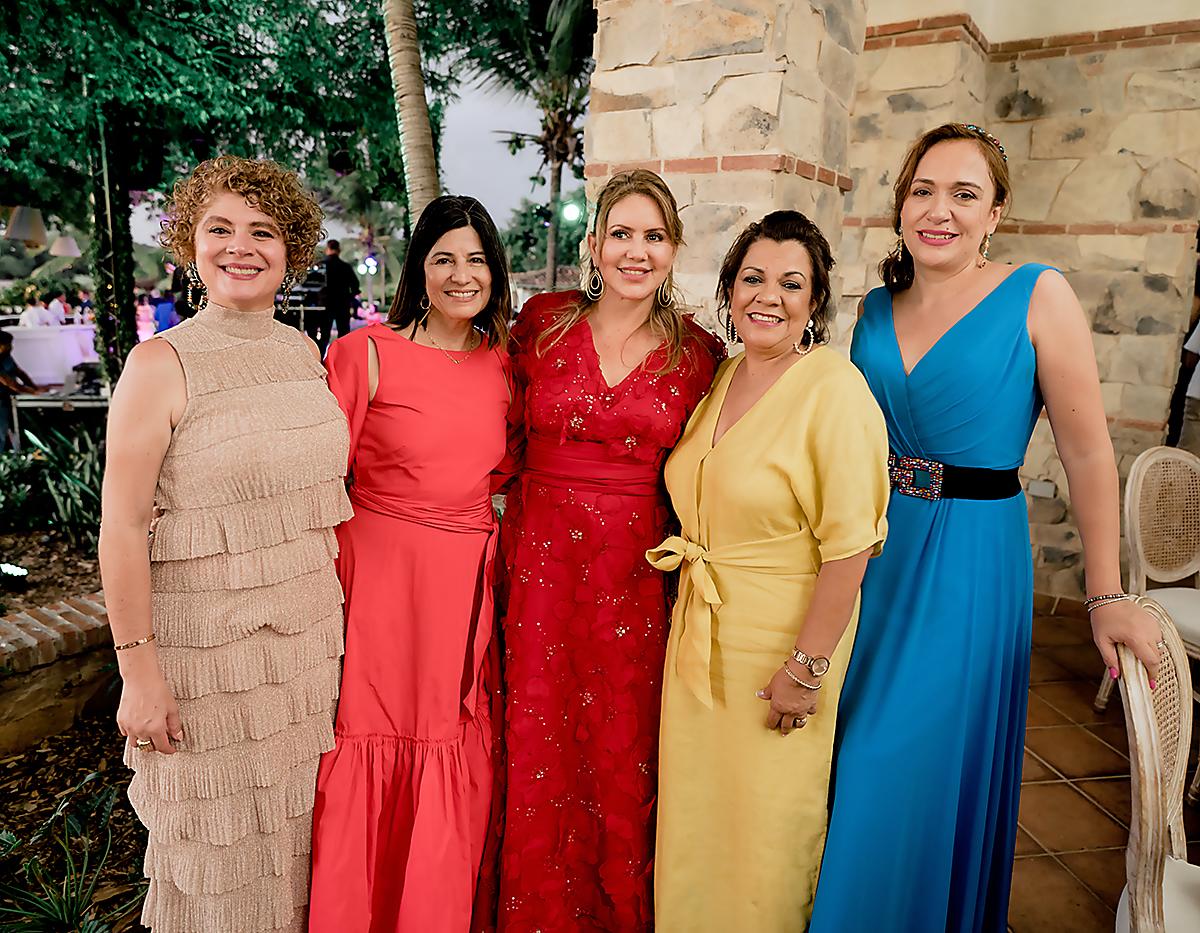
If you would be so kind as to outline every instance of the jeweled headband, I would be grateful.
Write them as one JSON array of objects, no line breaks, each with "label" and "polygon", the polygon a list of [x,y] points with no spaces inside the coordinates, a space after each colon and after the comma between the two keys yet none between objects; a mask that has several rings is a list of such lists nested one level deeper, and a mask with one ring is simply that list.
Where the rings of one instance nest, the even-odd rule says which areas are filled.
[{"label": "jeweled headband", "polygon": [[999,139],[982,128],[974,124],[965,123],[959,125],[985,139],[996,147],[1006,164],[1007,162],[1007,156],[1004,148]]}]

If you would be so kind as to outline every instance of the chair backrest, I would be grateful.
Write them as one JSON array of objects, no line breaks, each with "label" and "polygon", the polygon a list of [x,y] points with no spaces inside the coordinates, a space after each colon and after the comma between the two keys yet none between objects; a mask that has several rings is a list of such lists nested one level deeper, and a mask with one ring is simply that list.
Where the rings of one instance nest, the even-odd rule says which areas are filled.
[{"label": "chair backrest", "polygon": [[1200,571],[1200,458],[1182,449],[1161,446],[1148,449],[1138,456],[1131,467],[1125,487],[1125,526],[1130,556],[1130,592],[1145,594],[1147,577],[1159,582],[1175,582]]},{"label": "chair backrest", "polygon": [[1126,862],[1131,933],[1157,933],[1163,929],[1163,869],[1167,855],[1186,859],[1186,841],[1183,820],[1183,799],[1192,723],[1192,692],[1190,671],[1184,646],[1168,614],[1152,598],[1136,597],[1137,602],[1158,620],[1166,647],[1158,669],[1156,690],[1150,691],[1147,672],[1128,648],[1118,645],[1121,672],[1120,687],[1124,706],[1131,765],[1132,816]]}]

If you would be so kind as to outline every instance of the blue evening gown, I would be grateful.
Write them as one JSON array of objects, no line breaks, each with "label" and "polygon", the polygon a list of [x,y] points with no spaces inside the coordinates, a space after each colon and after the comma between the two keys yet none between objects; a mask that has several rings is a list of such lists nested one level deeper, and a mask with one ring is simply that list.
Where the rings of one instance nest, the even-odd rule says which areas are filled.
[{"label": "blue evening gown", "polygon": [[[1000,500],[920,499],[893,490],[888,509],[889,534],[882,556],[870,561],[863,584],[859,630],[841,699],[829,831],[809,933],[970,933],[1005,930],[1012,871],[1027,702],[1032,615],[1031,543],[1024,493]],[[894,453],[959,466],[1001,469],[1019,467],[1043,405],[1036,378],[1036,358],[1026,329],[1030,295],[1045,265],[1027,264],[1016,269],[938,341],[906,376],[893,326],[891,297],[883,287],[868,293],[850,352],[884,412]]]}]

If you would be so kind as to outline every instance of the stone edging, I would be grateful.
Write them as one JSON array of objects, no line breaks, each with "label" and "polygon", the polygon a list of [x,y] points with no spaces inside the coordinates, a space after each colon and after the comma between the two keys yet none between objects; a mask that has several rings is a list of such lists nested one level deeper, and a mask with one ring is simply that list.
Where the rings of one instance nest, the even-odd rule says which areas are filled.
[{"label": "stone edging", "polygon": [[101,646],[111,644],[107,617],[102,591],[86,596],[71,598],[50,606],[16,612],[0,618],[0,673],[7,674],[24,672],[49,664],[62,657],[80,654]]},{"label": "stone edging", "polygon": [[864,51],[893,47],[913,46],[958,41],[969,42],[995,62],[1056,57],[1173,44],[1200,42],[1200,19],[1178,21],[993,43],[989,43],[978,26],[968,14],[960,13],[872,26],[867,29]]},{"label": "stone edging", "polygon": [[[1109,223],[1080,223],[1058,224],[1041,222],[1005,221],[998,228],[998,232],[1032,235],[1144,235],[1156,233],[1195,233],[1200,224],[1194,221],[1154,221],[1139,220]],[[846,216],[843,220],[843,227],[891,228],[891,218],[884,216]]]},{"label": "stone edging", "polygon": [[588,162],[583,172],[586,178],[600,178],[635,169],[647,169],[660,174],[711,174],[730,171],[764,171],[791,174],[836,188],[844,193],[853,189],[853,181],[850,177],[823,166],[780,153],[760,153],[654,160],[619,163]]}]

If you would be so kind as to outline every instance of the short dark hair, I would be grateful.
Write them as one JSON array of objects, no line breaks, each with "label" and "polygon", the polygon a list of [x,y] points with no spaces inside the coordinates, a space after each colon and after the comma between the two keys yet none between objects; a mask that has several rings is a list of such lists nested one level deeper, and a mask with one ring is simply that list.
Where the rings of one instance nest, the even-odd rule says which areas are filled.
[{"label": "short dark hair", "polygon": [[46,291],[43,300],[48,302],[60,297],[65,297],[65,291],[60,288],[53,288]]},{"label": "short dark hair", "polygon": [[340,253],[340,242],[335,239],[329,239],[326,243],[326,248]]},{"label": "short dark hair", "polygon": [[750,247],[759,240],[764,239],[779,243],[797,241],[807,250],[812,266],[813,277],[811,285],[814,303],[811,319],[816,341],[822,343],[828,340],[831,303],[830,272],[835,263],[829,244],[817,225],[800,212],[792,210],[779,210],[767,214],[759,221],[750,224],[736,239],[725,256],[719,273],[716,294],[719,311],[729,312],[735,280]]},{"label": "short dark hair", "polygon": [[0,346],[5,345],[13,345],[13,335],[7,330],[0,329]]},{"label": "short dark hair", "polygon": [[484,206],[475,197],[444,195],[433,200],[426,206],[413,230],[401,271],[398,286],[387,317],[387,323],[402,329],[424,320],[427,312],[419,303],[426,298],[424,262],[438,240],[449,231],[470,226],[479,236],[492,279],[491,296],[488,304],[471,323],[486,335],[489,347],[507,348],[508,324],[512,317],[512,305],[507,258],[496,226]]}]

